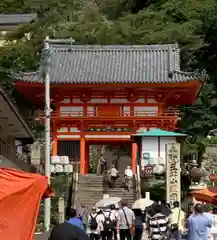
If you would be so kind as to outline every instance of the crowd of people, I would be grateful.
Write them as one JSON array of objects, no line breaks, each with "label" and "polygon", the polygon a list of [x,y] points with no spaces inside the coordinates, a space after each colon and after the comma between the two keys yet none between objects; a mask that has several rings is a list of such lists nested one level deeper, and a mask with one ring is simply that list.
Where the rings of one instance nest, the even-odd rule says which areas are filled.
[{"label": "crowd of people", "polygon": [[217,220],[216,209],[212,209],[211,205],[205,204],[197,203],[189,214],[187,216],[180,206],[180,203],[176,201],[173,203],[174,207],[170,210],[169,204],[164,204],[170,211],[169,215],[163,211],[162,205],[157,204],[147,212],[146,217],[147,228],[149,238],[153,240],[158,239],[162,240],[163,239],[179,240],[183,239],[194,240],[217,240]]},{"label": "crowd of people", "polygon": [[206,205],[198,203],[195,205],[193,211],[187,216],[184,211],[181,210],[179,202],[174,202],[172,209],[170,205],[163,202],[154,204],[143,211],[139,209],[130,209],[125,201],[121,201],[121,204],[112,205],[106,208],[99,208],[93,207],[91,213],[88,213],[83,206],[83,212],[77,213],[75,209],[71,209],[69,219],[65,222],[55,227],[52,231],[49,239],[52,240],[119,240],[167,240],[165,239],[178,240],[184,239],[193,240],[217,240],[217,220],[216,209],[212,209],[210,205]]}]

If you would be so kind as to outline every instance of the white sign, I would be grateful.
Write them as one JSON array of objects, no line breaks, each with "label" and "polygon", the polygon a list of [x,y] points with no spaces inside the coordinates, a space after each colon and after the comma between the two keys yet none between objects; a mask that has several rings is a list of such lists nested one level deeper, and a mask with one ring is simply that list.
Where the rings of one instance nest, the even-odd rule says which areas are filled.
[{"label": "white sign", "polygon": [[180,172],[181,174],[180,161],[180,144],[178,143],[169,143],[167,144],[166,145],[166,196],[167,202],[173,204],[174,201],[181,201],[181,177]]}]

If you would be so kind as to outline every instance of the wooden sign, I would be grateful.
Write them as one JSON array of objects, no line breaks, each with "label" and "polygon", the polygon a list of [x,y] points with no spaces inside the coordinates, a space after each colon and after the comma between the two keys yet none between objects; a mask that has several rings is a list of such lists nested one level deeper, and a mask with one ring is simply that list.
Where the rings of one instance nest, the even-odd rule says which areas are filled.
[{"label": "wooden sign", "polygon": [[145,165],[144,168],[144,176],[149,177],[153,176],[153,165],[147,164],[149,165]]},{"label": "wooden sign", "polygon": [[181,177],[180,172],[181,174],[180,159],[180,144],[178,143],[169,143],[167,144],[166,145],[166,198],[168,203],[173,204],[175,200],[176,201],[181,201]]}]

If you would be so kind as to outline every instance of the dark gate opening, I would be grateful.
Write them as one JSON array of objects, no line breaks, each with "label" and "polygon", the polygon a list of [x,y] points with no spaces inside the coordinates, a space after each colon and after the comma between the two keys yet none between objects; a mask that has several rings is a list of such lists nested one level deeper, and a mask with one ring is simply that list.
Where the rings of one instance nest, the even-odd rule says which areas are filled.
[{"label": "dark gate opening", "polygon": [[68,156],[71,163],[72,162],[76,162],[80,160],[80,142],[78,141],[67,141],[62,140],[58,141],[58,155],[61,156]]}]

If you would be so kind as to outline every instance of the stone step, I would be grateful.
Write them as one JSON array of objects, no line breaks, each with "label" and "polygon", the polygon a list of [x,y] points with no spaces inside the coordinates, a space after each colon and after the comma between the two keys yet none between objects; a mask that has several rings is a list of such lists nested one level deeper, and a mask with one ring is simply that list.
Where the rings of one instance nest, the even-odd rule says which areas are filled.
[{"label": "stone step", "polygon": [[104,192],[103,188],[99,187],[101,188],[92,187],[88,187],[82,186],[83,187],[79,187],[78,190],[80,192],[97,192],[95,193],[100,192]]}]

